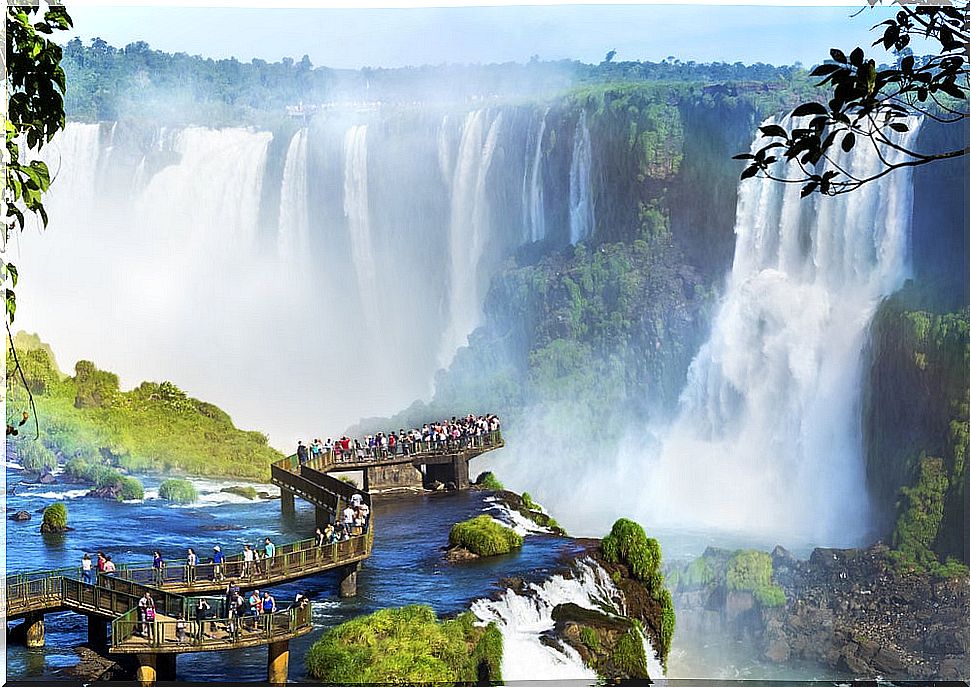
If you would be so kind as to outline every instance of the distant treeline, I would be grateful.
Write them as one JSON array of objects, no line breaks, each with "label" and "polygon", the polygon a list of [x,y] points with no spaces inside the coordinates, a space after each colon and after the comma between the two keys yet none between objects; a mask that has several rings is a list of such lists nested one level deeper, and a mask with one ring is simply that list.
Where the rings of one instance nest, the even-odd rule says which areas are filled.
[{"label": "distant treeline", "polygon": [[141,118],[164,121],[169,124],[206,123],[211,125],[273,122],[285,114],[287,106],[335,101],[461,101],[551,97],[576,86],[608,82],[662,81],[711,84],[749,82],[784,84],[806,78],[800,66],[785,66],[682,62],[671,57],[661,63],[605,61],[596,65],[567,60],[481,65],[450,65],[342,70],[314,66],[308,56],[274,62],[257,59],[244,63],[233,58],[220,60],[154,50],[142,40],[118,49],[97,37],[86,46],[76,37],[65,46],[63,62],[68,84],[66,108],[69,119],[89,121]]}]

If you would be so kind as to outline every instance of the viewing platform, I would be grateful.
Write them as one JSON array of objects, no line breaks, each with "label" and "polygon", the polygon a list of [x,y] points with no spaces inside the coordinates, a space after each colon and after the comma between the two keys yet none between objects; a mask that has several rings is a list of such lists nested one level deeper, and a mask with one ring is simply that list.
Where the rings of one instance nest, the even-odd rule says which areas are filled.
[{"label": "viewing platform", "polygon": [[[341,597],[356,596],[356,574],[360,564],[372,554],[375,528],[373,508],[363,531],[340,541],[318,545],[313,538],[277,545],[274,556],[247,563],[242,553],[230,555],[218,566],[211,562],[189,566],[185,560],[168,561],[160,570],[145,564],[122,565],[112,573],[96,573],[93,582],[84,582],[79,567],[12,574],[5,579],[5,620],[25,619],[18,629],[29,647],[44,647],[44,613],[70,611],[87,616],[89,645],[96,650],[138,657],[137,680],[144,685],[175,679],[178,654],[268,646],[267,681],[273,684],[286,683],[288,668],[288,641],[312,631],[312,605],[308,602],[256,616],[230,619],[224,593],[231,582],[243,593],[330,571],[338,571]],[[430,480],[451,481],[458,489],[469,486],[468,461],[481,454],[505,445],[498,431],[461,441],[417,442],[409,453],[387,453],[370,459],[339,451],[330,451],[301,463],[294,455],[271,464],[271,481],[281,488],[283,516],[293,514],[296,495],[315,506],[318,526],[334,522],[354,498],[371,507],[371,494],[419,487]],[[157,609],[154,623],[138,618],[138,601],[149,591]],[[329,473],[364,471],[363,492]],[[204,596],[212,609],[212,617],[197,618],[197,609]],[[179,637],[180,622],[185,632]]]}]

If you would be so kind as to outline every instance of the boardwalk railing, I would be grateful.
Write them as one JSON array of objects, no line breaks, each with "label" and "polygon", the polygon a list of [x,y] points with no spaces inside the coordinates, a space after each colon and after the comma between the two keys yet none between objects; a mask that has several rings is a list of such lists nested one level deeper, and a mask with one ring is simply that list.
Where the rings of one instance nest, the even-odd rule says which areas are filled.
[{"label": "boardwalk railing", "polygon": [[[286,638],[312,627],[312,614],[310,604],[256,616],[250,615],[199,619],[183,616],[183,620],[168,618],[156,619],[150,622],[139,619],[136,608],[112,622],[112,649],[116,652],[143,652],[146,648],[175,650],[182,648],[187,651],[204,647],[208,650],[267,643],[277,639]],[[179,642],[178,624],[183,624],[184,635]]]},{"label": "boardwalk railing", "polygon": [[[500,429],[478,436],[445,440],[413,442],[407,450],[399,441],[393,451],[389,449],[362,447],[358,449],[353,446],[345,450],[334,447],[321,452],[315,456],[311,453],[304,465],[317,469],[334,466],[338,467],[353,464],[379,465],[383,462],[400,462],[407,459],[419,461],[423,458],[458,454],[465,451],[486,450],[504,445]],[[289,470],[295,472],[300,464],[296,455],[285,458]]]}]

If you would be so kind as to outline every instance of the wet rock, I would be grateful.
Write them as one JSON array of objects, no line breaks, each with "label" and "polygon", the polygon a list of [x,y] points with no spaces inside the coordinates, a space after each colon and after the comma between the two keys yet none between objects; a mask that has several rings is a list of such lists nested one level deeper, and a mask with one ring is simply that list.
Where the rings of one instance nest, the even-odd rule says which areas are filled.
[{"label": "wet rock", "polygon": [[455,482],[450,481],[445,483],[444,487],[445,491],[456,491],[458,487],[457,486]]},{"label": "wet rock", "polygon": [[81,660],[76,665],[61,669],[58,673],[65,677],[85,683],[103,680],[117,680],[131,677],[130,670],[126,670],[121,664],[109,658],[104,657],[87,647],[82,646],[74,649]]},{"label": "wet rock", "polygon": [[198,529],[209,532],[234,531],[246,529],[241,525],[230,524],[224,523],[215,524],[201,525]]},{"label": "wet rock", "polygon": [[445,486],[441,481],[434,480],[427,484],[427,489],[431,491],[440,491],[444,490]]},{"label": "wet rock", "polygon": [[85,497],[90,498],[98,498],[117,501],[121,499],[121,486],[118,484],[112,484],[93,489],[86,494]]},{"label": "wet rock", "polygon": [[463,562],[478,559],[480,556],[463,547],[455,547],[446,550],[445,559],[453,563]]},{"label": "wet rock", "polygon": [[23,522],[31,520],[32,517],[31,514],[26,511],[21,510],[15,513],[8,518],[11,520],[17,522]]}]

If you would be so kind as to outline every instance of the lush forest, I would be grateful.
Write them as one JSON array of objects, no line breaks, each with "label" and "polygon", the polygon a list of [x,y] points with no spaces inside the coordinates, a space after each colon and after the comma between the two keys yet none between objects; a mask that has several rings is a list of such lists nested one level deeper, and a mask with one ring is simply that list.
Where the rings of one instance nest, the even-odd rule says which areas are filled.
[{"label": "lush forest", "polygon": [[526,64],[453,65],[345,70],[315,67],[306,55],[298,60],[240,62],[234,58],[220,60],[154,50],[142,40],[119,49],[96,37],[87,46],[75,37],[64,48],[63,64],[68,84],[65,105],[69,120],[100,121],[128,118],[158,121],[170,125],[194,123],[212,126],[235,124],[272,124],[285,114],[287,106],[318,105],[331,101],[461,101],[486,98],[550,97],[573,87],[600,83],[660,81],[702,85],[733,83],[733,90],[777,90],[808,85],[807,72],[798,66],[785,66],[682,62],[671,57],[663,62],[605,61],[597,66],[569,60],[550,62],[536,59]]},{"label": "lush forest", "polygon": [[[171,382],[144,382],[129,391],[121,391],[117,375],[97,368],[91,361],[78,361],[73,377],[60,371],[50,348],[37,337],[20,332],[15,338],[17,356],[35,403],[40,436],[37,440],[33,420],[19,428],[18,437],[8,437],[8,452],[13,449],[28,468],[40,469],[59,457],[71,477],[103,487],[117,483],[125,499],[138,497],[133,482],[124,481],[119,471],[237,477],[267,480],[269,464],[283,456],[268,446],[265,434],[237,429],[226,413],[214,405],[190,397]],[[30,407],[20,376],[11,373],[6,379],[8,424],[19,425],[21,409]],[[8,350],[7,370],[15,369],[12,353]]]}]

